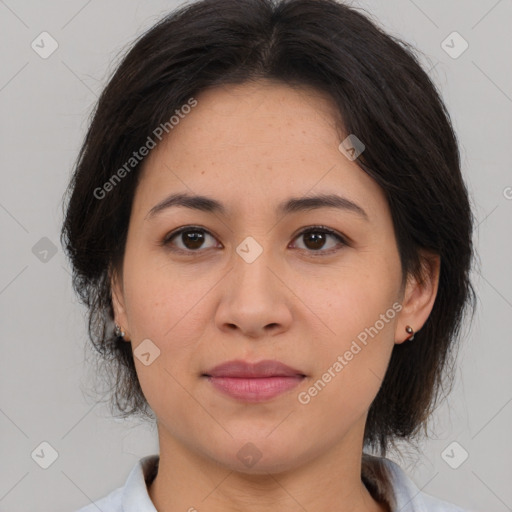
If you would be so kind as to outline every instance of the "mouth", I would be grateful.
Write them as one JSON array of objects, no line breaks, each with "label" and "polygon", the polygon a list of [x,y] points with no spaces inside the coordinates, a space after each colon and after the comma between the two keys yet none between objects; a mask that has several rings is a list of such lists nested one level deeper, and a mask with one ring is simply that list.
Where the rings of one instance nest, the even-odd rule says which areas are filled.
[{"label": "mouth", "polygon": [[214,389],[237,400],[247,402],[260,402],[269,400],[294,388],[302,382],[307,376],[302,372],[278,361],[265,360],[257,363],[252,363],[240,360],[235,360],[221,364],[201,375],[213,385]]}]

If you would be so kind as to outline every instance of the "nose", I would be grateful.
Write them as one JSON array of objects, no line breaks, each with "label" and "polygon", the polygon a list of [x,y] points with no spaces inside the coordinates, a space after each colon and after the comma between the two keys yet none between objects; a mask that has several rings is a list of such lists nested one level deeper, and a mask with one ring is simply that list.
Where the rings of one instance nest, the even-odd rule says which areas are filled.
[{"label": "nose", "polygon": [[216,326],[226,333],[238,331],[246,337],[257,338],[268,336],[274,336],[289,329],[292,321],[291,302],[293,295],[286,285],[286,277],[277,262],[270,257],[270,250],[265,249],[255,261],[248,262],[235,252],[233,259],[233,268],[225,277],[220,284],[221,296],[215,317]]}]

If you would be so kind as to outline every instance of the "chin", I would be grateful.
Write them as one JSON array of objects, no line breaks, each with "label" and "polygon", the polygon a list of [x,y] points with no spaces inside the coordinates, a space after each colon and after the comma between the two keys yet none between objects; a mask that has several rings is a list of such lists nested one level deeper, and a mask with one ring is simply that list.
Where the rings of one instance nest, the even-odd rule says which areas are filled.
[{"label": "chin", "polygon": [[232,471],[249,475],[261,475],[281,473],[295,469],[308,458],[307,449],[298,439],[294,441],[290,436],[281,435],[271,439],[267,435],[267,429],[264,434],[252,437],[247,435],[228,439],[227,443],[215,443],[216,452],[209,451],[208,455],[220,465]]}]

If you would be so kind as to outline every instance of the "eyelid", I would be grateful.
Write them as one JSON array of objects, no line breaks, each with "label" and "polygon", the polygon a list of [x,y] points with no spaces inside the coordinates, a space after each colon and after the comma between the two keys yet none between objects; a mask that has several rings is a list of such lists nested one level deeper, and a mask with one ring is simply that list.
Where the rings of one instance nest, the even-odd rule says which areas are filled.
[{"label": "eyelid", "polygon": [[[204,227],[197,225],[186,225],[188,226],[183,226],[172,231],[165,235],[163,239],[158,245],[166,246],[170,245],[170,240],[175,237],[179,235],[183,232],[192,231],[201,231],[213,237],[218,241],[218,236],[213,233],[208,229]],[[194,251],[181,249],[177,249],[172,249],[173,251],[192,254],[201,252],[201,249]]]},{"label": "eyelid", "polygon": [[327,226],[318,224],[319,225],[313,225],[304,227],[299,229],[297,233],[293,235],[293,239],[295,239],[299,236],[305,233],[318,231],[319,232],[324,232],[340,239],[344,244],[349,245],[349,238],[336,230]]},{"label": "eyelid", "polygon": [[[292,241],[296,240],[300,236],[310,232],[322,232],[332,236],[337,239],[342,246],[351,246],[351,240],[346,236],[333,229],[323,225],[311,225],[302,228],[292,236]],[[218,237],[208,229],[204,227],[196,225],[187,225],[176,229],[165,235],[159,245],[166,247],[171,246],[170,241],[184,232],[191,231],[200,231],[211,236],[218,241]],[[314,256],[329,255],[340,250],[337,248],[332,248],[328,250],[316,250],[298,249]],[[177,248],[171,248],[173,252],[188,254],[190,255],[195,253],[199,254],[209,249],[188,250]],[[223,247],[221,242],[218,243]]]}]

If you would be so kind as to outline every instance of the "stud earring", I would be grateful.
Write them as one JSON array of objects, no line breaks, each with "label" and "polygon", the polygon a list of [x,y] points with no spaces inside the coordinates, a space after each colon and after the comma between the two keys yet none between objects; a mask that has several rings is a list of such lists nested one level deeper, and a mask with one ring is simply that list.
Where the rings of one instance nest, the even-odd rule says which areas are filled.
[{"label": "stud earring", "polygon": [[121,337],[124,338],[125,334],[125,333],[117,323],[115,323],[115,334],[117,337]]},{"label": "stud earring", "polygon": [[410,335],[405,341],[409,341],[414,339],[414,333],[415,335],[413,328],[411,326],[407,325],[405,329]]}]

